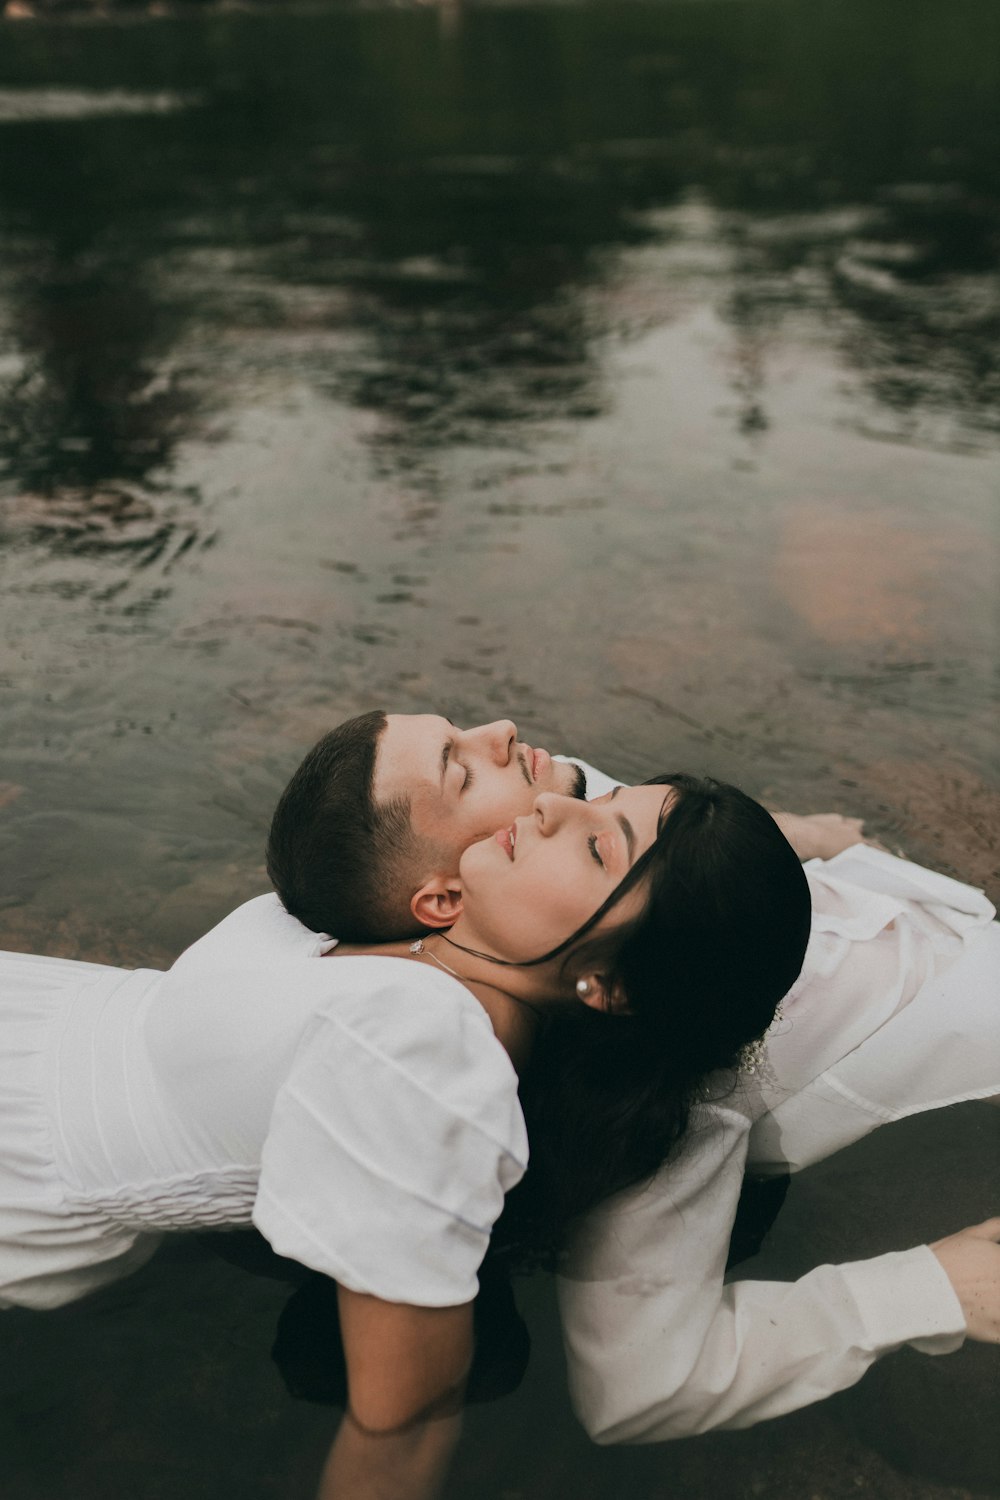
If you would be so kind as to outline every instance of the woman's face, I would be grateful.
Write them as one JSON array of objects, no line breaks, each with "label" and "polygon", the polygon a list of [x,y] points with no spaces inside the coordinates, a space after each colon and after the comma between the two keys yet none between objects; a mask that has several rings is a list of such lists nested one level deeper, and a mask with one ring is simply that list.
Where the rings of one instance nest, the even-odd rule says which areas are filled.
[{"label": "woman's face", "polygon": [[[654,842],[665,805],[673,798],[672,788],[662,786],[623,787],[591,803],[548,792],[536,797],[532,812],[466,849],[460,864],[463,892],[463,942],[501,957],[522,962],[543,956],[571,936],[609,897],[634,863]],[[599,926],[630,918],[643,897],[636,890],[610,911]]]}]

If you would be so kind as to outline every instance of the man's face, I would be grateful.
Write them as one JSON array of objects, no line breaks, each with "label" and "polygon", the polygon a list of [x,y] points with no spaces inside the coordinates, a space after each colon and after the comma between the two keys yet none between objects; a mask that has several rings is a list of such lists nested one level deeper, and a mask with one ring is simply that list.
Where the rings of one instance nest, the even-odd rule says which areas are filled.
[{"label": "man's face", "polygon": [[509,825],[515,817],[530,814],[539,792],[550,791],[582,796],[583,779],[576,767],[553,761],[547,751],[518,741],[516,724],[507,719],[463,730],[437,715],[389,715],[377,749],[373,789],[375,803],[382,804],[396,797],[409,798],[413,833],[437,846],[439,860],[448,866],[434,873],[457,875],[461,855],[469,845]]}]

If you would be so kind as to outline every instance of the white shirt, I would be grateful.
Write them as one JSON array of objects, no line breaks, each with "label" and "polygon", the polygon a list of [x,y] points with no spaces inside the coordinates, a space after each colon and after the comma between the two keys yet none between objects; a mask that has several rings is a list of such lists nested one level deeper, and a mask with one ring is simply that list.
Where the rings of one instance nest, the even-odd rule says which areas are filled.
[{"label": "white shirt", "polygon": [[950,1281],[927,1246],[839,1266],[822,1266],[794,1283],[724,1280],[729,1240],[748,1156],[758,1165],[804,1166],[885,1122],[923,1108],[1000,1092],[1000,929],[989,922],[994,910],[979,892],[865,846],[856,846],[831,861],[807,864],[813,901],[813,931],[804,968],[768,1041],[769,1067],[721,1102],[698,1107],[681,1150],[648,1185],[630,1190],[590,1215],[558,1287],[573,1397],[579,1417],[597,1442],[656,1441],[723,1427],[743,1427],[800,1407],[853,1384],[877,1357],[906,1343],[931,1354],[949,1352],[963,1341],[965,1322]]}]

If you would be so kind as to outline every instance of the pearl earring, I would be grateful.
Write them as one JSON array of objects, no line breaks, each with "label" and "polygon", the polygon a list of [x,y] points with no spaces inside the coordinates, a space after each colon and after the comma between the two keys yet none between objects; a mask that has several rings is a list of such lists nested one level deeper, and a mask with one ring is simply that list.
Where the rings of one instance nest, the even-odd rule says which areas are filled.
[{"label": "pearl earring", "polygon": [[589,994],[591,986],[587,979],[581,978],[576,982],[576,993],[582,998]]}]

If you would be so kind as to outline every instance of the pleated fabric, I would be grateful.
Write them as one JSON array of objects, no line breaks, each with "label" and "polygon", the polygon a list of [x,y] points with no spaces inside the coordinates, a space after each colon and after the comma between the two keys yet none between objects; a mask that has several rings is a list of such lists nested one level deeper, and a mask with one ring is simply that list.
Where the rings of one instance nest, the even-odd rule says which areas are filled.
[{"label": "pleated fabric", "polygon": [[477,1272],[505,1194],[526,1169],[527,1143],[514,1069],[480,1004],[455,980],[402,959],[295,957],[246,968],[221,963],[214,949],[162,975],[14,954],[0,955],[0,1306],[56,1307],[130,1271],[150,1256],[163,1231],[245,1225],[254,1220],[278,1252],[385,1300],[432,1306],[456,1305],[476,1296]]},{"label": "pleated fabric", "polygon": [[126,971],[90,964],[0,951],[0,1306],[55,1307],[116,1279],[141,1265],[154,1252],[160,1236],[109,1222],[102,1212],[71,1201],[57,1163],[52,1114],[52,1058],[67,1012],[81,995],[115,990],[131,977]]}]

